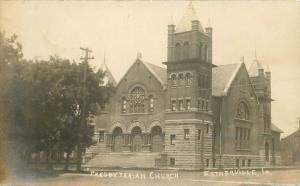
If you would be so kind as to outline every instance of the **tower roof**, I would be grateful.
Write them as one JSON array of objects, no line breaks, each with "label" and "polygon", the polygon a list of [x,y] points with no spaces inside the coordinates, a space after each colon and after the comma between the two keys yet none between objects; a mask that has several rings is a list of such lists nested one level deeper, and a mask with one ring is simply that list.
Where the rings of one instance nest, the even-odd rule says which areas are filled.
[{"label": "tower roof", "polygon": [[258,70],[260,69],[264,69],[261,61],[259,61],[256,59],[255,58],[253,62],[250,66],[248,72],[250,77],[253,77],[258,76]]},{"label": "tower roof", "polygon": [[[191,1],[185,13],[178,24],[177,25],[175,31],[177,33],[182,32],[191,31],[192,25],[192,21],[198,20],[197,14],[193,6],[192,2]],[[202,27],[200,23],[199,24],[199,31],[204,32]]]},{"label": "tower roof", "polygon": [[115,79],[111,72],[107,66],[105,62],[101,65],[100,69],[105,73],[105,76],[103,80],[104,81],[104,85],[106,85],[108,83],[113,84],[111,85],[116,86],[117,84]]}]

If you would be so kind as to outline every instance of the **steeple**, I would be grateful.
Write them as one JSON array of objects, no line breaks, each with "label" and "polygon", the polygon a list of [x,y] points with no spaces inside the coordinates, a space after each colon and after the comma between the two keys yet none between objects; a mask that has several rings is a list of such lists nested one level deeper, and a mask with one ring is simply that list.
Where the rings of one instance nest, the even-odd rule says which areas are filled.
[{"label": "steeple", "polygon": [[105,73],[105,77],[103,79],[103,86],[105,86],[109,83],[113,85],[114,86],[118,85],[117,84],[116,81],[108,67],[106,63],[106,54],[104,51],[103,63],[100,67],[101,70]]},{"label": "steeple", "polygon": [[193,28],[199,30],[200,32],[204,32],[199,20],[198,19],[197,14],[194,8],[192,1],[189,4],[187,9],[185,13],[178,24],[177,25],[175,31],[177,33],[189,31],[193,30],[191,29]]}]

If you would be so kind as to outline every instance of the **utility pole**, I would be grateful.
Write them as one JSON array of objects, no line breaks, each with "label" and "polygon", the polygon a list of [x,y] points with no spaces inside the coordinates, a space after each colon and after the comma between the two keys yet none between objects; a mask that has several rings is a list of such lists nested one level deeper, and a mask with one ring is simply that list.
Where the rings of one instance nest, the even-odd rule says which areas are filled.
[{"label": "utility pole", "polygon": [[86,123],[85,115],[86,109],[86,80],[87,72],[88,62],[90,59],[94,59],[94,57],[89,56],[89,52],[90,53],[93,51],[88,48],[86,48],[80,47],[80,51],[81,49],[84,53],[84,56],[80,58],[83,61],[84,65],[83,84],[83,102],[81,112],[81,121],[79,125],[79,135],[77,149],[77,171],[81,171],[82,157],[82,127],[87,124]]}]

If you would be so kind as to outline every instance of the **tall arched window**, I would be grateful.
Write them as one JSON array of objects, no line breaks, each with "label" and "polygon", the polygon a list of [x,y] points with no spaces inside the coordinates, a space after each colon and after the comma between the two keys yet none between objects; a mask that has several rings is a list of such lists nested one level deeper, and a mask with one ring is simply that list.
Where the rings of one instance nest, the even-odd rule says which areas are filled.
[{"label": "tall arched window", "polygon": [[181,58],[181,47],[180,43],[177,43],[175,46],[175,60],[180,60]]},{"label": "tall arched window", "polygon": [[248,107],[244,102],[240,102],[237,109],[236,113],[236,117],[240,119],[249,120],[249,111]]},{"label": "tall arched window", "polygon": [[186,75],[186,85],[190,86],[191,84],[191,75],[192,74],[188,73]]},{"label": "tall arched window", "polygon": [[204,44],[200,43],[199,46],[199,58],[202,59],[202,53],[203,55],[202,50],[202,45]]},{"label": "tall arched window", "polygon": [[206,46],[204,43],[201,48],[202,49],[201,52],[201,58],[202,60],[206,60]]},{"label": "tall arched window", "polygon": [[145,94],[144,90],[140,87],[136,87],[131,91],[130,96],[130,112],[133,113],[140,113],[144,112],[144,106]]},{"label": "tall arched window", "polygon": [[125,97],[122,97],[121,104],[121,111],[122,113],[126,113],[127,107],[127,101]]},{"label": "tall arched window", "polygon": [[154,99],[153,95],[150,95],[149,98],[149,110],[150,112],[154,112]]},{"label": "tall arched window", "polygon": [[172,74],[171,76],[172,86],[176,86],[177,82],[176,81],[176,74]]},{"label": "tall arched window", "polygon": [[189,44],[186,40],[186,42],[184,42],[183,49],[183,57],[184,59],[188,59],[189,57]]},{"label": "tall arched window", "polygon": [[205,49],[205,54],[204,52],[205,58],[206,63],[208,60],[208,48],[206,44]]}]

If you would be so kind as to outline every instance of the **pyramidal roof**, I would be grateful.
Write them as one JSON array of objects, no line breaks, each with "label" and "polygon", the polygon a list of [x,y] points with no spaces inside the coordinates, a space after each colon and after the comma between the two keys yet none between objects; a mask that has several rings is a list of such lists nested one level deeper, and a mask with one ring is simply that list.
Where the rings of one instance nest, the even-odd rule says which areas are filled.
[{"label": "pyramidal roof", "polygon": [[105,62],[101,65],[100,69],[105,73],[105,76],[103,80],[104,81],[104,85],[106,85],[108,83],[113,84],[111,85],[115,86],[117,85],[116,81],[111,72],[107,66]]},{"label": "pyramidal roof", "polygon": [[[178,24],[177,25],[175,31],[177,33],[182,32],[191,31],[192,25],[192,21],[197,20],[198,20],[197,14],[193,6],[192,2],[191,1],[185,13]],[[199,25],[199,31],[203,32],[203,29],[200,23]]]}]

